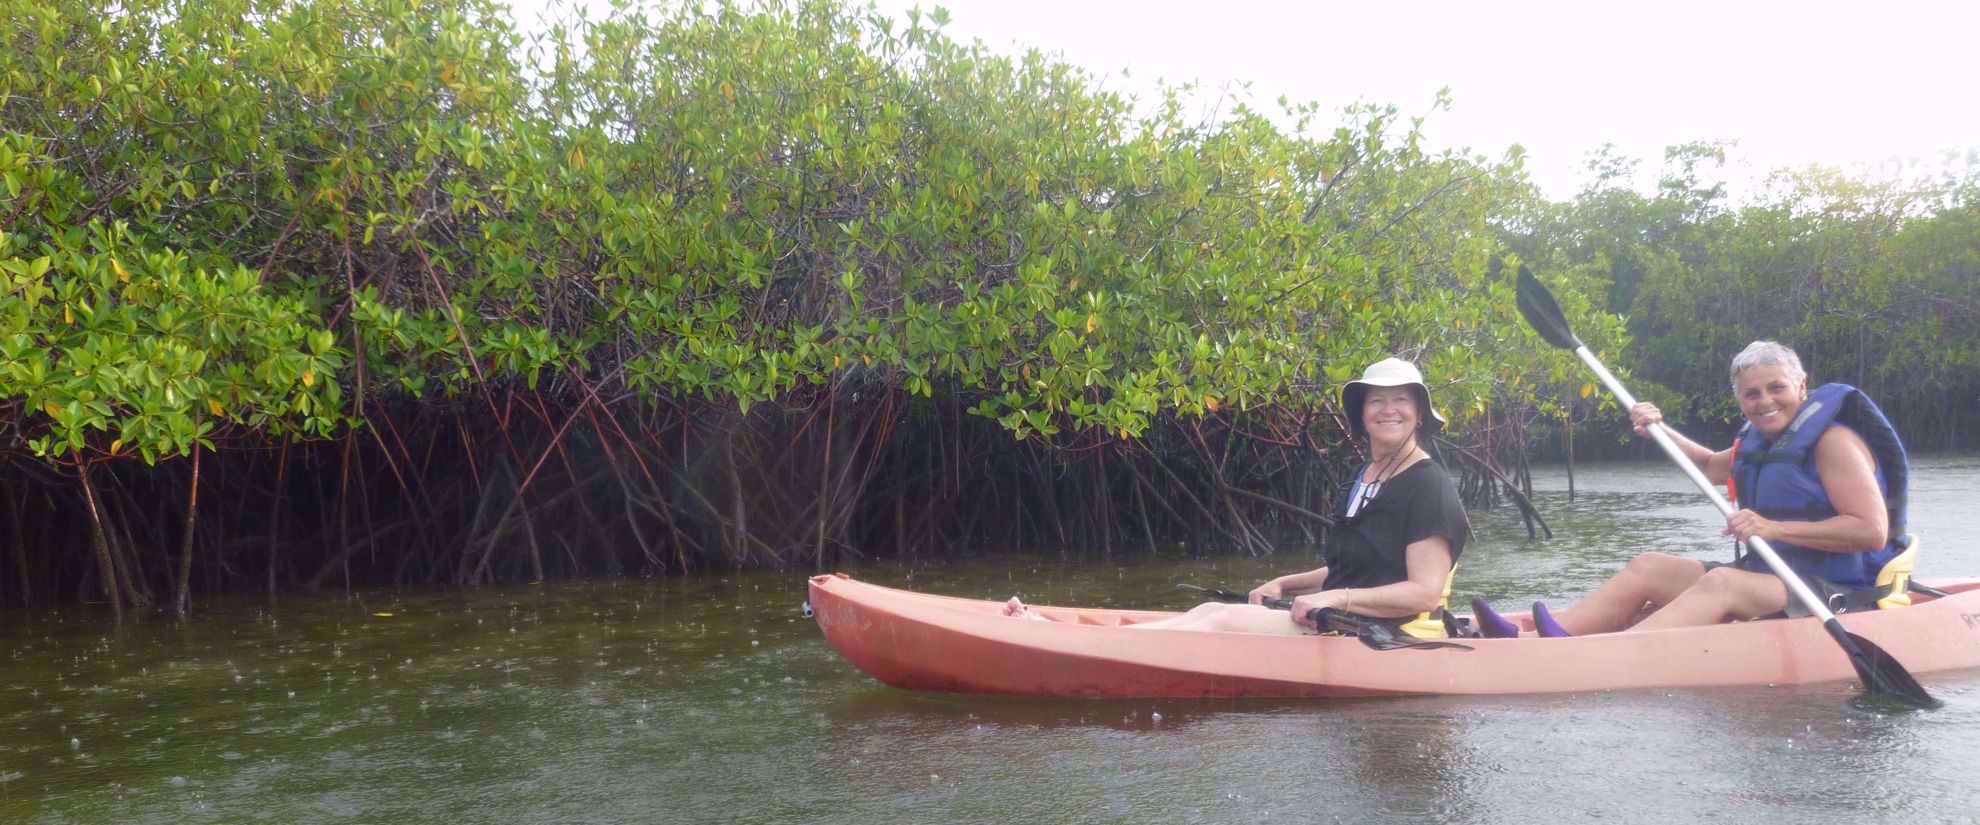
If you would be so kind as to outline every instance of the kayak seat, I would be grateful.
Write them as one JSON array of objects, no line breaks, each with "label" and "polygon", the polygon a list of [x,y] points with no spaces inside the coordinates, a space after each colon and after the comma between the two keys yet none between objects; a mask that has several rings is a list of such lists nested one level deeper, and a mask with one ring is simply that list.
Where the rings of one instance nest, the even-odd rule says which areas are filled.
[{"label": "kayak seat", "polygon": [[1885,594],[1876,600],[1878,609],[1890,609],[1912,605],[1909,583],[1914,570],[1920,542],[1915,533],[1905,533],[1897,542],[1905,549],[1881,568],[1872,590]]},{"label": "kayak seat", "polygon": [[1449,614],[1448,605],[1456,568],[1455,563],[1449,572],[1437,607],[1430,611],[1418,615],[1413,619],[1401,625],[1400,629],[1410,637],[1432,639],[1446,638],[1448,635],[1443,617]]},{"label": "kayak seat", "polygon": [[[1835,613],[1852,612],[1874,609],[1894,609],[1911,605],[1911,578],[1921,541],[1914,533],[1906,533],[1897,539],[1897,544],[1904,549],[1883,566],[1871,587],[1841,594],[1840,604],[1832,603],[1829,608]],[[1788,610],[1757,617],[1751,620],[1769,620],[1790,617]]]}]

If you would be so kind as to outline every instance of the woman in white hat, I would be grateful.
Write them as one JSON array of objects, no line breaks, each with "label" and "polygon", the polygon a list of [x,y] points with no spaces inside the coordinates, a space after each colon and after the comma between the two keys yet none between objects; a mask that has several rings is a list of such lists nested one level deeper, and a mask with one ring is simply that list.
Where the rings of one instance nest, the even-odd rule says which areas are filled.
[{"label": "woman in white hat", "polygon": [[[1455,484],[1421,444],[1445,423],[1431,405],[1428,388],[1416,366],[1392,357],[1368,366],[1360,379],[1347,383],[1342,392],[1342,407],[1354,435],[1367,443],[1370,460],[1358,471],[1337,513],[1339,520],[1323,552],[1325,566],[1276,578],[1251,591],[1249,604],[1205,604],[1174,618],[1132,625],[1139,628],[1172,628],[1291,634],[1314,632],[1309,613],[1318,608],[1333,608],[1365,617],[1403,622],[1438,608],[1450,574],[1470,531]],[[1267,609],[1260,604],[1265,599],[1293,599],[1291,611]],[[1013,597],[1006,610],[1009,615],[1039,618]]]}]

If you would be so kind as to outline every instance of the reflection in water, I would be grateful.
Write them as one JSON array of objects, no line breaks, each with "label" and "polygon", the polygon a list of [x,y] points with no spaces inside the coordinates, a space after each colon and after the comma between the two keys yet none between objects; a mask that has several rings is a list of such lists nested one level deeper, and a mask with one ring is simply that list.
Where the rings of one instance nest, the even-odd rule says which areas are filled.
[{"label": "reflection in water", "polygon": [[[767,574],[686,580],[586,582],[456,593],[369,593],[359,597],[207,600],[195,622],[134,621],[118,632],[99,613],[78,609],[0,617],[0,822],[289,822],[342,818],[399,823],[510,822],[1246,822],[1259,820],[1393,822],[1948,820],[1980,806],[1980,787],[1967,768],[1980,754],[1980,673],[1930,674],[1922,680],[1948,707],[1928,714],[1858,711],[1851,685],[1510,697],[1325,700],[1033,700],[917,694],[886,688],[848,666],[798,614],[803,576]],[[1724,551],[1711,516],[1661,465],[1580,469],[1581,496],[1571,506],[1543,472],[1539,499],[1560,539],[1530,543],[1512,512],[1477,514],[1481,535],[1458,572],[1457,597],[1572,599],[1647,545],[1712,558]],[[1179,609],[1194,603],[1174,582],[1241,588],[1312,561],[1304,547],[1272,559],[1155,557],[1104,564],[991,559],[872,565],[848,572],[880,583],[959,595],[1055,603]],[[1980,490],[1980,461],[1924,461],[1913,517],[1931,537],[1922,575],[1980,574],[1980,545],[1950,539],[1980,530],[1969,503]]]}]

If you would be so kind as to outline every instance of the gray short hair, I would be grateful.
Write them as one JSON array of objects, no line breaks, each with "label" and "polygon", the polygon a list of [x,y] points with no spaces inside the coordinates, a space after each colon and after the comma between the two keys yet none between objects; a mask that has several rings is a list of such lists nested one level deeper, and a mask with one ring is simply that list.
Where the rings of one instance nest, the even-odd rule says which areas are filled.
[{"label": "gray short hair", "polygon": [[1763,366],[1780,366],[1790,382],[1805,383],[1807,376],[1798,356],[1792,349],[1773,341],[1754,341],[1732,359],[1729,375],[1736,391],[1738,376],[1747,369]]}]

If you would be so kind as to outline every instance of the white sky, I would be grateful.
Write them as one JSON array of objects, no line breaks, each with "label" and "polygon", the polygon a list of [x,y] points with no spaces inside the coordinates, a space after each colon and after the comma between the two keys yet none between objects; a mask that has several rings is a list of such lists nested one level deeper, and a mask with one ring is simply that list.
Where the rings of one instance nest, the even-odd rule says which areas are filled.
[{"label": "white sky", "polygon": [[[1451,86],[1454,105],[1424,125],[1433,147],[1466,147],[1496,157],[1514,142],[1527,148],[1531,174],[1550,198],[1567,199],[1581,186],[1587,153],[1606,142],[1615,143],[1654,179],[1666,145],[1696,140],[1737,139],[1732,176],[1756,176],[1781,167],[1820,163],[1844,166],[1915,157],[1934,164],[1946,149],[1980,146],[1980,4],[1970,0],[1854,2],[1702,1],[1440,2],[1213,0],[946,0],[949,36],[1013,54],[1033,46],[1108,78],[1108,84],[1153,100],[1156,79],[1197,82],[1212,93],[1235,81],[1250,81],[1254,108],[1272,112],[1280,94],[1335,110],[1356,100],[1397,104],[1406,113],[1425,113],[1439,88]],[[900,18],[908,7],[935,8],[929,0],[874,0],[881,13]],[[538,0],[515,0],[523,21]]]}]

